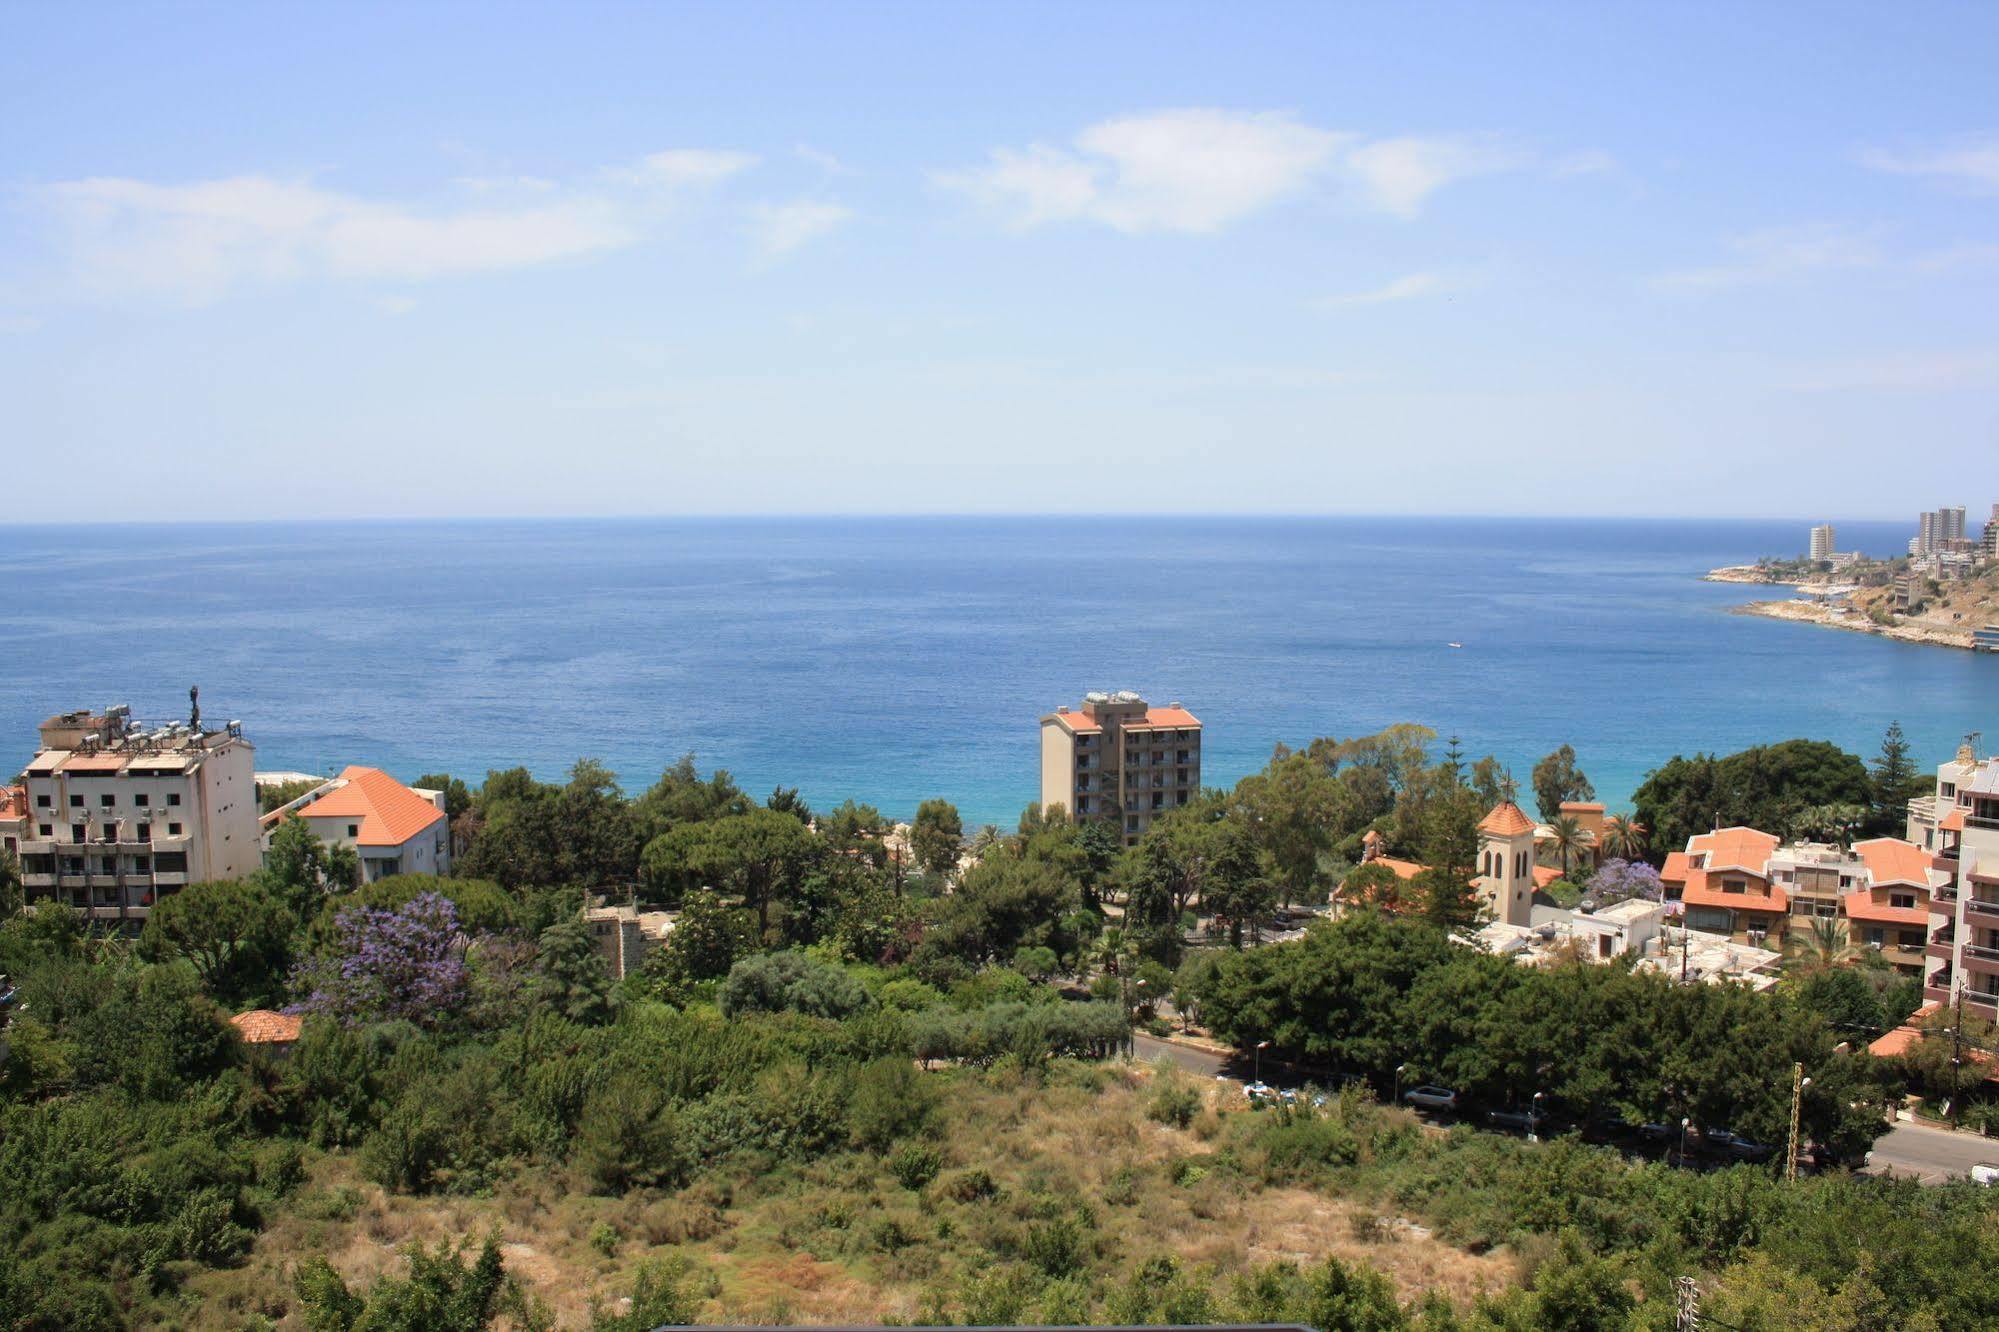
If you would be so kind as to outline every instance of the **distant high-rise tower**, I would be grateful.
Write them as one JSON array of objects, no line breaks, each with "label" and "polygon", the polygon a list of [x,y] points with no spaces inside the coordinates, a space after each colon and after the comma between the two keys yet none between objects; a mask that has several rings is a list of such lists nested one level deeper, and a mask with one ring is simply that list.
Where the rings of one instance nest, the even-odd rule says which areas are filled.
[{"label": "distant high-rise tower", "polygon": [[1041,804],[1044,810],[1060,804],[1079,820],[1098,818],[1113,820],[1129,843],[1135,843],[1159,814],[1185,805],[1199,793],[1202,724],[1176,701],[1165,708],[1151,707],[1135,692],[1087,694],[1079,710],[1062,707],[1042,718]]},{"label": "distant high-rise tower", "polygon": [[1962,506],[1941,508],[1938,513],[1941,530],[1939,535],[1942,541],[1960,541],[1965,538],[1966,524],[1966,509]]},{"label": "distant high-rise tower", "polygon": [[1833,524],[1828,523],[1815,526],[1810,529],[1809,548],[1809,559],[1815,562],[1829,560],[1835,552],[1835,528]]},{"label": "distant high-rise tower", "polygon": [[1910,546],[1910,554],[1920,556],[1931,554],[1937,550],[1942,536],[1942,521],[1941,514],[1935,511],[1925,511],[1919,515],[1918,532]]}]

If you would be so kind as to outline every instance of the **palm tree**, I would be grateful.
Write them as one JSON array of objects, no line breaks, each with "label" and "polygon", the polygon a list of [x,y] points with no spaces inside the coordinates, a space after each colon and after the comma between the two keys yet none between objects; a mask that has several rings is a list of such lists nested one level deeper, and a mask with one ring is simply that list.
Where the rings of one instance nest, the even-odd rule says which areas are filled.
[{"label": "palm tree", "polygon": [[1628,861],[1640,860],[1645,855],[1648,829],[1634,817],[1615,815],[1606,820],[1603,832],[1603,845],[1607,855]]},{"label": "palm tree", "polygon": [[1563,879],[1569,879],[1572,857],[1583,853],[1591,844],[1590,836],[1573,815],[1560,815],[1547,825],[1551,834],[1550,843],[1560,858]]},{"label": "palm tree", "polygon": [[1846,922],[1829,918],[1814,918],[1807,933],[1792,933],[1786,940],[1784,968],[1790,973],[1801,976],[1810,976],[1833,970],[1857,961],[1861,950],[1854,945]]}]

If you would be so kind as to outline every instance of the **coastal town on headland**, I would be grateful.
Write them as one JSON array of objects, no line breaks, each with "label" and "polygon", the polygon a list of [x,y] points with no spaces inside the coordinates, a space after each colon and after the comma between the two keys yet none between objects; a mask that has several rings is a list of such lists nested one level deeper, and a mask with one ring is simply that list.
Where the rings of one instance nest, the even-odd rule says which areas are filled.
[{"label": "coastal town on headland", "polygon": [[1883,559],[1837,549],[1837,529],[1830,522],[1810,528],[1807,551],[1795,558],[1767,558],[1752,564],[1720,567],[1704,576],[1709,582],[1791,586],[1799,595],[1791,599],[1755,601],[1737,607],[1737,612],[1875,634],[1907,642],[1999,653],[1999,503],[1978,536],[1968,535],[1965,507],[1949,506],[1921,513],[1906,555]]}]

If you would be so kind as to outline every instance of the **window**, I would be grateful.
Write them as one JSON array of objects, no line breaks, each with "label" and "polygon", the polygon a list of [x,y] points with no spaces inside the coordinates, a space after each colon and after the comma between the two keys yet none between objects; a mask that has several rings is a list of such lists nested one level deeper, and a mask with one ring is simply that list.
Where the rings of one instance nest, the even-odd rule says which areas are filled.
[{"label": "window", "polygon": [[150,874],[150,858],[146,856],[137,856],[132,859],[133,872],[140,874]]},{"label": "window", "polygon": [[354,824],[347,825],[346,834],[349,838],[358,838],[358,825]]},{"label": "window", "polygon": [[1915,905],[1914,895],[1909,893],[1893,893],[1890,898],[1890,905],[1896,909],[1914,909]]},{"label": "window", "polygon": [[149,842],[151,838],[151,824],[142,822],[137,825],[137,840],[141,842]]},{"label": "window", "polygon": [[168,835],[176,837],[182,835],[182,824],[175,822],[168,823]]},{"label": "window", "polygon": [[75,808],[80,808],[84,806],[84,800],[82,794],[70,794],[68,802],[70,807]]},{"label": "window", "polygon": [[134,801],[135,805],[141,808],[149,807],[150,802],[150,798],[149,794],[143,793],[138,793],[134,795]]},{"label": "window", "polygon": [[100,794],[99,803],[101,808],[112,808],[115,804],[115,794],[107,792]]},{"label": "window", "polygon": [[50,808],[52,804],[52,799],[49,794],[43,793],[36,796],[36,804],[38,808]]},{"label": "window", "polygon": [[43,839],[50,839],[53,835],[53,826],[47,823],[38,825],[38,836]]},{"label": "window", "polygon": [[168,806],[179,806],[181,803],[181,795],[177,792],[169,792],[166,797],[166,802]]},{"label": "window", "polygon": [[1086,794],[1077,796],[1077,812],[1080,814],[1086,814],[1090,812],[1090,796]]}]

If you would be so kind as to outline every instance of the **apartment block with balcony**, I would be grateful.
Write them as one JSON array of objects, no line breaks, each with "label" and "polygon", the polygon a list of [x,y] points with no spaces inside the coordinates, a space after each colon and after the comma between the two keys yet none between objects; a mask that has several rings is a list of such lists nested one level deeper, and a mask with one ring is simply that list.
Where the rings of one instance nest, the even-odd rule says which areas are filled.
[{"label": "apartment block with balcony", "polygon": [[1150,707],[1136,692],[1089,693],[1076,711],[1064,706],[1041,718],[1041,804],[1046,809],[1060,804],[1078,819],[1115,819],[1127,844],[1136,843],[1156,816],[1189,803],[1200,788],[1201,723],[1177,701],[1163,708]]},{"label": "apartment block with balcony", "polygon": [[1932,853],[1945,881],[1932,893],[1925,953],[1925,999],[1952,1004],[1959,998],[1989,1018],[1999,1018],[1999,756],[1979,760],[1968,743],[1948,762],[1939,767],[1934,794],[1911,801],[1907,839]]},{"label": "apartment block with balcony", "polygon": [[101,712],[79,711],[52,717],[40,727],[40,747],[20,779],[25,817],[19,852],[27,900],[60,902],[97,919],[137,928],[157,898],[194,882],[243,877],[259,868],[258,802],[254,780],[254,750],[235,721],[220,730],[202,727],[197,709],[188,722],[141,727],[123,706]]}]

